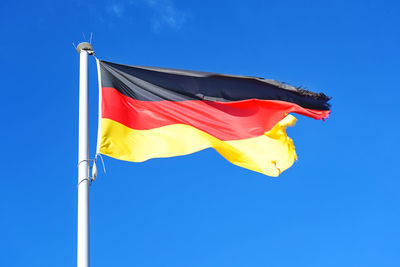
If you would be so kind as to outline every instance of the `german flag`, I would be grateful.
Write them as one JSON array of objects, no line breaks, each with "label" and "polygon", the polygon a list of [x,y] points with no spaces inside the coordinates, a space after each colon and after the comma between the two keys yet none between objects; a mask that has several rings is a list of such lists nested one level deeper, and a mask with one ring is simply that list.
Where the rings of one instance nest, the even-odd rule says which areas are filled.
[{"label": "german flag", "polygon": [[296,113],[316,119],[326,119],[330,112],[328,97],[321,93],[314,93],[272,80],[250,77],[224,75],[212,73],[163,68],[130,66],[98,60],[99,83],[101,88],[100,99],[101,107],[99,119],[98,153],[122,160],[140,162],[153,158],[171,157],[193,153],[211,147],[232,163],[270,176],[277,176],[292,165],[296,158],[293,142],[286,134],[286,127],[294,125],[296,119],[288,113]]}]

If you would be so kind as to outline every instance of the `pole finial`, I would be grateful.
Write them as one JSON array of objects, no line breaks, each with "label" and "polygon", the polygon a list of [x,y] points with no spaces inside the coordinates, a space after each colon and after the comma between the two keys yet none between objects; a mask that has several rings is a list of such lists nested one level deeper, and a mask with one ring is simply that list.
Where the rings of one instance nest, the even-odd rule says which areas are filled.
[{"label": "pole finial", "polygon": [[83,50],[88,51],[93,51],[93,48],[91,44],[87,42],[83,42],[79,43],[79,44],[76,49],[77,49],[78,54],[79,53]]}]

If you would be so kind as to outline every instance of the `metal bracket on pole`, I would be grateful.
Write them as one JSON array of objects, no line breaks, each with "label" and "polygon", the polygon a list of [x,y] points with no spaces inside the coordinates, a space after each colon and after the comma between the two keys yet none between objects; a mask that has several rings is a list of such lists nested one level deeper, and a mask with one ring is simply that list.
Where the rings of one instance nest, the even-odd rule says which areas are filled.
[{"label": "metal bracket on pole", "polygon": [[[89,180],[90,183],[88,184],[90,185],[96,180],[97,176],[97,166],[96,161],[97,163],[97,159],[85,159],[87,160],[83,160],[79,162],[78,162],[77,166],[79,170],[79,165],[84,162],[88,162],[89,166],[89,168],[91,171],[91,175],[90,177],[86,177],[82,179],[79,181],[77,187],[79,188],[80,183],[84,181],[85,180]],[[90,166],[90,162],[92,162],[92,166]]]}]

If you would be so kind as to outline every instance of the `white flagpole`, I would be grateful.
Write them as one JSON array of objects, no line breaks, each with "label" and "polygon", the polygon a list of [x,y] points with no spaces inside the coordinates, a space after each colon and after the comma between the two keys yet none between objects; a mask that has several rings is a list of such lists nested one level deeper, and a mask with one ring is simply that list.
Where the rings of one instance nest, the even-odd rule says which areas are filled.
[{"label": "white flagpole", "polygon": [[77,50],[80,55],[80,65],[79,88],[79,137],[78,172],[78,213],[77,236],[77,267],[89,267],[89,184],[90,180],[89,167],[89,132],[88,109],[88,56],[93,53],[93,48],[89,43],[83,42],[78,45]]}]

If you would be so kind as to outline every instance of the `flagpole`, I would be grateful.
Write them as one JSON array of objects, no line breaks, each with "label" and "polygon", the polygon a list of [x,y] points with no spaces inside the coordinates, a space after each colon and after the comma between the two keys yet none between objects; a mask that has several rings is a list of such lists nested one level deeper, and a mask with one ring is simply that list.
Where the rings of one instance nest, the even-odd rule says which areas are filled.
[{"label": "flagpole", "polygon": [[93,48],[89,43],[83,42],[78,45],[77,50],[80,55],[80,65],[79,88],[79,141],[78,164],[78,211],[77,234],[77,267],[89,267],[89,184],[90,180],[89,169],[89,136],[88,105],[88,56],[93,53]]}]

